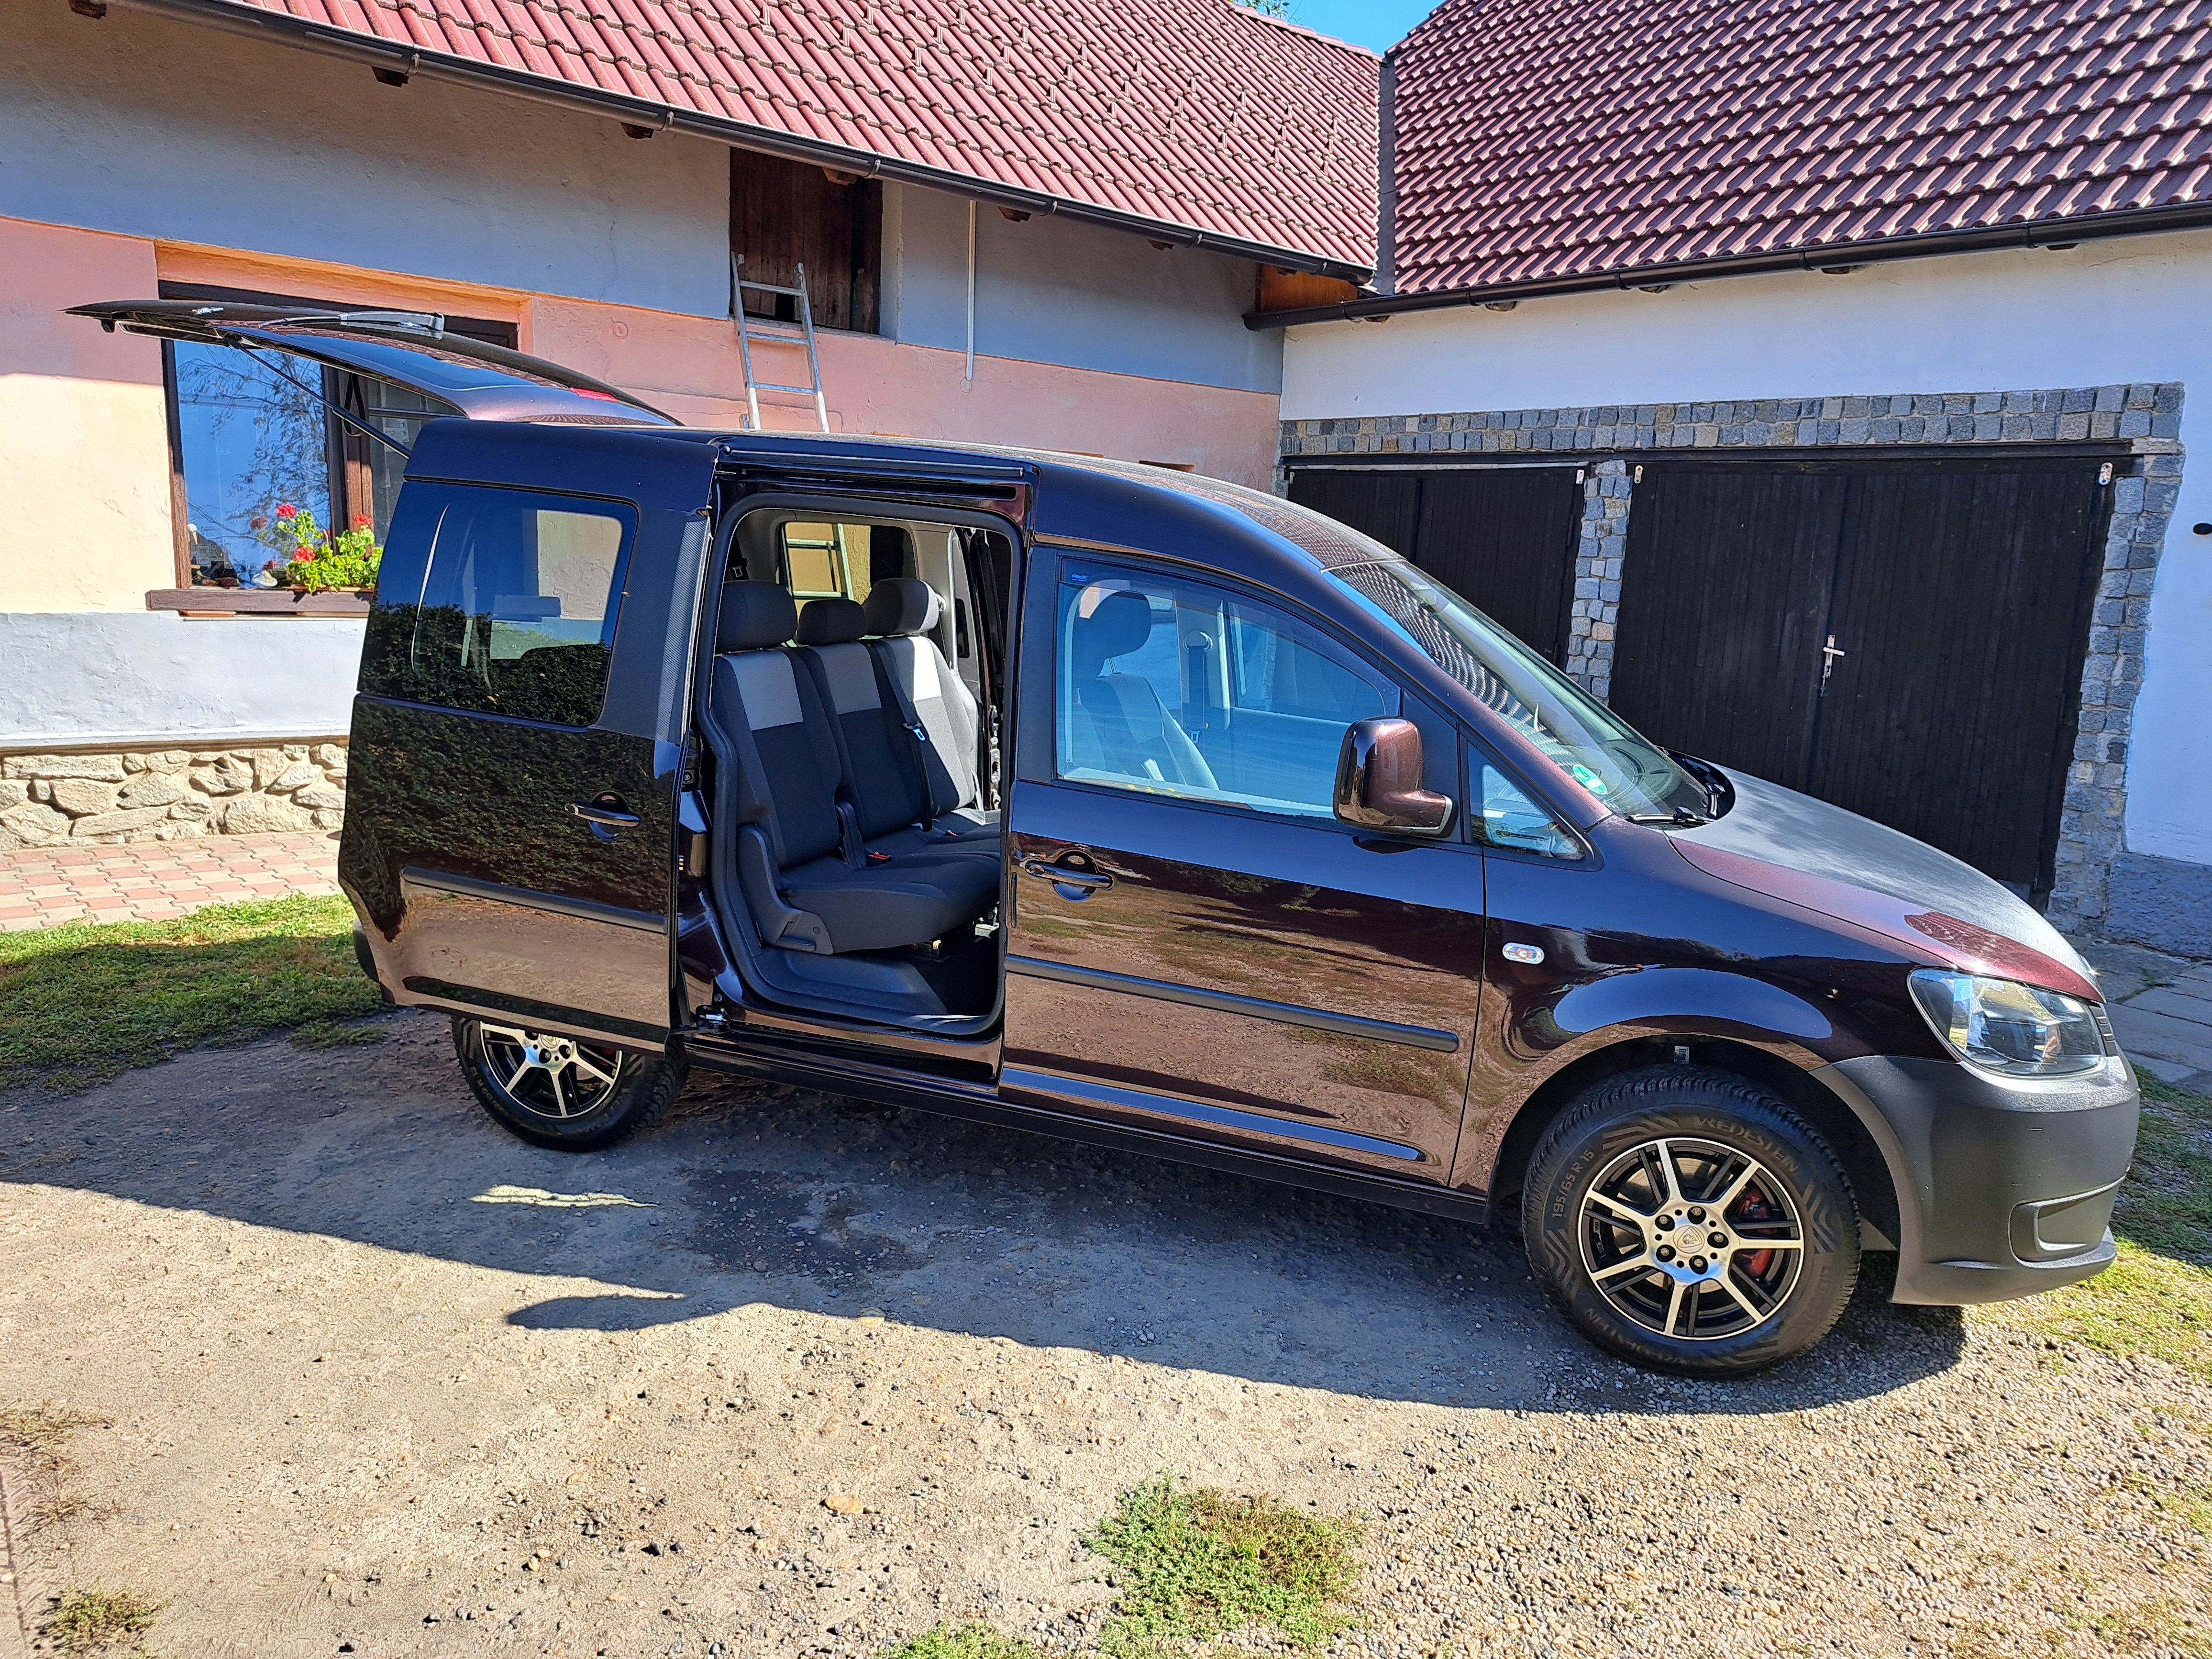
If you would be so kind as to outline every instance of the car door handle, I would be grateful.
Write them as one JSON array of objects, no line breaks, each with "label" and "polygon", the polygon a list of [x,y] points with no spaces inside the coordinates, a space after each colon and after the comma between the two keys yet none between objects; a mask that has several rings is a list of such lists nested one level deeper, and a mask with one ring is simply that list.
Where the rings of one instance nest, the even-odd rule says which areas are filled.
[{"label": "car door handle", "polygon": [[615,830],[635,827],[642,822],[640,815],[626,811],[617,798],[603,796],[589,802],[572,802],[572,811],[575,817],[595,827]]},{"label": "car door handle", "polygon": [[1032,855],[1020,860],[1020,866],[1025,874],[1052,883],[1055,887],[1076,889],[1085,894],[1109,888],[1114,884],[1112,877],[1102,872],[1076,868],[1066,865],[1049,863],[1041,856]]}]

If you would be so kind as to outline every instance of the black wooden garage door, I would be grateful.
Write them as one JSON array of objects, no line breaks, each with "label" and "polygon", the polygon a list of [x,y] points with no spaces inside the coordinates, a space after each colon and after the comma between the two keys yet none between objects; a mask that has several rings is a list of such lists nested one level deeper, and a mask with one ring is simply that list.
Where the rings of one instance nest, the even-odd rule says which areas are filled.
[{"label": "black wooden garage door", "polygon": [[1830,800],[1940,847],[2002,880],[2039,892],[2049,888],[2108,495],[2096,459],[2001,459],[1953,462],[1649,463],[1632,499],[1610,702],[1655,739]]},{"label": "black wooden garage door", "polygon": [[1571,603],[1574,545],[1582,512],[1577,468],[1569,467],[1468,467],[1427,471],[1304,469],[1291,473],[1291,497],[1401,552],[1554,663],[1564,661]]}]

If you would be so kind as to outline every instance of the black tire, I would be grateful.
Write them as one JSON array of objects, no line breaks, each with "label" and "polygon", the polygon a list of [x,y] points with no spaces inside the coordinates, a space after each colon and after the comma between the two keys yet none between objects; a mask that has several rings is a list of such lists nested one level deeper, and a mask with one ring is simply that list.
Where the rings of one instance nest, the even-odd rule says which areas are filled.
[{"label": "black tire", "polygon": [[[1826,1335],[1849,1302],[1858,1271],[1860,1223],[1847,1178],[1826,1143],[1780,1099],[1745,1079],[1718,1070],[1670,1065],[1618,1075],[1586,1091],[1553,1122],[1534,1152],[1521,1206],[1525,1247],[1534,1276],[1571,1323],[1597,1346],[1638,1366],[1705,1379],[1747,1375],[1806,1352]],[[1726,1209],[1708,1211],[1699,1198],[1727,1199]]]},{"label": "black tire", "polygon": [[681,1091],[686,1070],[680,1061],[458,1015],[453,1020],[453,1046],[463,1077],[479,1103],[501,1127],[532,1146],[574,1152],[600,1151],[646,1128],[664,1114]]}]

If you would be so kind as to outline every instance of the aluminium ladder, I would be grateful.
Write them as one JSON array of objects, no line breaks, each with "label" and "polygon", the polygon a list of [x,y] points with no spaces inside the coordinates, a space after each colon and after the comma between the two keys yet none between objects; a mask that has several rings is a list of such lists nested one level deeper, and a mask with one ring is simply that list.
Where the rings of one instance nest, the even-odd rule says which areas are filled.
[{"label": "aluminium ladder", "polygon": [[[797,286],[781,286],[743,278],[741,271],[744,255],[732,252],[732,309],[738,332],[749,412],[748,430],[763,430],[758,394],[762,390],[811,397],[821,432],[830,430],[804,264],[796,265]],[[803,386],[764,381],[757,379],[751,349],[757,340],[804,346],[811,384]],[[744,304],[748,292],[794,298],[799,320],[796,328],[750,317]]]}]

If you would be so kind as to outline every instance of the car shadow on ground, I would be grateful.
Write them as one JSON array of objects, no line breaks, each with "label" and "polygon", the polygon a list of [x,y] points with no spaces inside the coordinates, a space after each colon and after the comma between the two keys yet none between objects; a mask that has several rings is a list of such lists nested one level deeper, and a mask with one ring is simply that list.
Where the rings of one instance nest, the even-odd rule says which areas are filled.
[{"label": "car shadow on ground", "polygon": [[1759,1377],[1719,1386],[1656,1377],[1607,1358],[1572,1334],[1536,1289],[1509,1233],[1018,1132],[736,1079],[696,1075],[663,1125],[617,1149],[581,1157],[530,1148],[500,1130],[471,1103],[455,1071],[443,1019],[410,1012],[382,1021],[383,1040],[362,1048],[311,1051],[281,1040],[187,1054],[73,1097],[24,1091],[0,1098],[0,1182],[45,1183],[518,1273],[595,1285],[522,1303],[507,1318],[528,1328],[634,1332],[759,1304],[1112,1354],[1272,1383],[1411,1401],[1536,1411],[1781,1412],[1882,1394],[1952,1366],[1966,1340],[1959,1313],[1886,1304],[1887,1260],[1870,1256],[1859,1293],[1834,1334],[1810,1356]]}]

